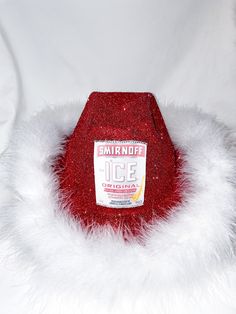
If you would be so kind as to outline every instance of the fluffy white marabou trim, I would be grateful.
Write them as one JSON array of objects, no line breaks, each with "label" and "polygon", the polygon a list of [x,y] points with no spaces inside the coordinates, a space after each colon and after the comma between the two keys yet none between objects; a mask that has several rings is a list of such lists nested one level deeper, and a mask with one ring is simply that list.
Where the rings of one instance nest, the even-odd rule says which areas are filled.
[{"label": "fluffy white marabou trim", "polygon": [[170,134],[175,145],[184,152],[184,175],[191,184],[191,189],[185,196],[184,201],[178,208],[174,208],[167,220],[155,223],[145,235],[145,246],[134,241],[127,243],[110,229],[98,230],[89,235],[82,231],[78,223],[66,216],[59,201],[57,189],[57,179],[50,169],[54,159],[62,149],[65,136],[72,133],[81,111],[75,106],[67,106],[63,108],[49,109],[38,115],[15,131],[9,148],[1,160],[1,164],[3,176],[2,181],[5,191],[1,197],[1,214],[3,221],[2,233],[8,237],[12,254],[22,263],[22,269],[30,289],[25,296],[26,307],[23,313],[37,313],[120,314],[215,313],[236,313],[235,291],[235,212],[236,208],[235,177],[235,168],[236,164],[234,140],[230,131],[210,117],[195,110],[178,109],[171,107],[162,109]]}]

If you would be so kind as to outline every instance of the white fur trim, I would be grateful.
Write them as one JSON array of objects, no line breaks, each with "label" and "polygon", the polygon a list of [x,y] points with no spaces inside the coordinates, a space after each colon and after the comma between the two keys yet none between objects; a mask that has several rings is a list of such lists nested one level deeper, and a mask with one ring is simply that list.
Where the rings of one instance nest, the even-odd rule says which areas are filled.
[{"label": "white fur trim", "polygon": [[1,159],[2,174],[2,184],[5,190],[1,197],[1,214],[3,221],[3,232],[10,243],[9,250],[20,264],[19,268],[30,290],[24,295],[25,308],[21,313],[70,314],[123,314],[212,313],[236,313],[235,290],[236,292],[235,225],[236,194],[235,189],[235,141],[230,131],[210,117],[195,110],[177,109],[173,107],[162,108],[171,137],[176,146],[185,153],[184,174],[191,184],[191,191],[187,192],[183,204],[174,210],[167,220],[154,224],[145,237],[145,247],[135,241],[128,243],[110,229],[98,230],[92,235],[86,235],[77,223],[65,215],[57,195],[57,180],[50,167],[54,159],[62,149],[64,137],[71,133],[78,119],[79,113],[78,107],[72,106],[53,110],[46,110],[15,131],[9,148]]}]

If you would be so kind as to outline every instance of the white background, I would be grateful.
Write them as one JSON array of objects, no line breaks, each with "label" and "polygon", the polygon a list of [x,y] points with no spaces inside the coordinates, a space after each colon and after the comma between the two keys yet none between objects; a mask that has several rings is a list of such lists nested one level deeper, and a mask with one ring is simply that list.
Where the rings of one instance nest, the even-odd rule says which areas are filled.
[{"label": "white background", "polygon": [[92,90],[107,91],[152,91],[161,103],[173,102],[177,105],[198,106],[217,115],[219,119],[232,126],[236,127],[236,55],[235,51],[236,33],[234,20],[235,0],[116,0],[85,1],[75,0],[0,0],[0,151],[5,148],[15,119],[19,120],[33,114],[49,104],[64,104],[70,101],[85,100]]},{"label": "white background", "polygon": [[[198,106],[217,115],[219,119],[236,128],[236,55],[235,50],[236,34],[234,21],[235,7],[235,0],[83,0],[0,0],[0,153],[6,146],[14,124],[40,110],[48,104],[60,105],[71,101],[84,100],[92,90],[109,91],[152,91],[162,103],[173,102],[177,105]],[[1,297],[1,313],[12,313],[21,306],[21,295],[15,294],[10,309],[4,307],[4,300],[13,295],[8,285],[17,279],[11,278],[9,272],[2,272],[0,293]]]}]

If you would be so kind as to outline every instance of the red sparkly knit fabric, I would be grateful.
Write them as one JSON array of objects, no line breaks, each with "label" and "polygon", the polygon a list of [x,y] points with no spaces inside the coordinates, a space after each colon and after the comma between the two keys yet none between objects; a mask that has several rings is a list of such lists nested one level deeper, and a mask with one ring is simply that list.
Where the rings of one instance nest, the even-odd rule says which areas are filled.
[{"label": "red sparkly knit fabric", "polygon": [[[155,99],[151,93],[131,93],[111,92],[107,93],[93,92],[90,96],[74,131],[67,140],[63,156],[59,158],[56,166],[61,193],[66,201],[71,215],[80,221],[83,226],[89,228],[95,225],[103,226],[109,224],[115,229],[119,228],[125,232],[135,235],[139,234],[145,224],[167,216],[172,207],[181,201],[180,177],[181,167],[181,159],[174,147]],[[146,178],[144,201],[142,206],[130,208],[110,208],[96,205],[94,171],[94,142],[99,140],[118,141],[141,141],[147,143]]]}]

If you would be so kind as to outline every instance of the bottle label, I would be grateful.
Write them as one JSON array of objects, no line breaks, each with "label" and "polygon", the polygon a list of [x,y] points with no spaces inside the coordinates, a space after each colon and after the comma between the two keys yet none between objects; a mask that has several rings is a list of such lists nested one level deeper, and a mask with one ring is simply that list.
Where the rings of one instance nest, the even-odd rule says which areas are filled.
[{"label": "bottle label", "polygon": [[97,205],[113,208],[128,208],[142,206],[144,202],[144,197],[146,177],[146,164],[147,144],[139,141],[94,141],[94,170],[95,180],[96,202]]}]

